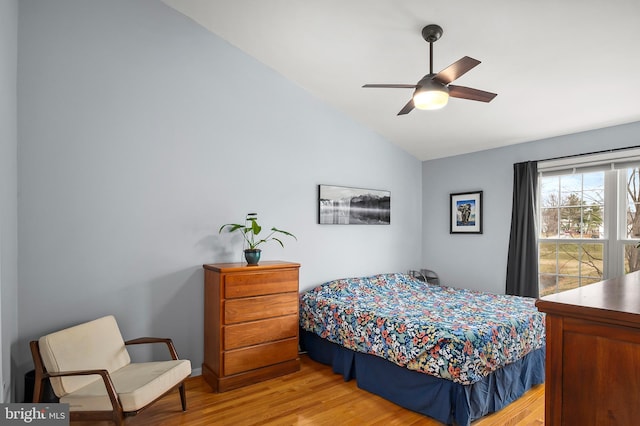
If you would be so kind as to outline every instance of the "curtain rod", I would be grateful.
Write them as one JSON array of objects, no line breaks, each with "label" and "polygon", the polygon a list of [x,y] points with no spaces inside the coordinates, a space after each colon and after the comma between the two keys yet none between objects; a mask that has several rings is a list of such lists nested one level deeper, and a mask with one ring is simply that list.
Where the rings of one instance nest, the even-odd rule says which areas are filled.
[{"label": "curtain rod", "polygon": [[536,160],[536,162],[540,162],[556,160],[564,159],[583,156],[588,155],[611,153],[619,151],[627,150],[631,149],[640,148],[640,144],[635,146],[626,147],[620,148],[616,148],[607,150],[597,151],[586,153],[577,154],[548,158],[544,159]]}]

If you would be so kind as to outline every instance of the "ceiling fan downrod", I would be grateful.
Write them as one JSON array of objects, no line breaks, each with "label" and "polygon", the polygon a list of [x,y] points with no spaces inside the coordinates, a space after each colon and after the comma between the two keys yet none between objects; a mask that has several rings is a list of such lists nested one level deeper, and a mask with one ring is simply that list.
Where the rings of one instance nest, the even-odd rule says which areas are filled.
[{"label": "ceiling fan downrod", "polygon": [[422,30],[422,35],[423,39],[429,43],[429,74],[433,74],[433,43],[437,41],[441,37],[443,33],[443,28],[436,24],[431,24],[426,26]]}]

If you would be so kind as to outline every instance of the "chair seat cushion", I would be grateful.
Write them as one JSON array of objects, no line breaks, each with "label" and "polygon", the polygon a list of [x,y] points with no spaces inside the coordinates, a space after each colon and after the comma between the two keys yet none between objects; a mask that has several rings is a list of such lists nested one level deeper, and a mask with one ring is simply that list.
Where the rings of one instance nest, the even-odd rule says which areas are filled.
[{"label": "chair seat cushion", "polygon": [[[179,383],[191,374],[191,364],[189,360],[173,360],[157,362],[131,363],[111,373],[111,378],[120,397],[124,412],[136,411],[144,407]],[[113,409],[106,391],[103,380],[99,379],[79,389],[60,398],[60,402],[70,404],[70,411],[109,411]]]}]

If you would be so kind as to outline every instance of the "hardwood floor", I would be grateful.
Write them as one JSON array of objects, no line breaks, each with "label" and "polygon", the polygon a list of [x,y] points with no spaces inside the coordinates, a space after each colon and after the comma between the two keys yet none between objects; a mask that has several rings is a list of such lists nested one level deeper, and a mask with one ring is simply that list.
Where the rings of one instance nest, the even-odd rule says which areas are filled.
[{"label": "hardwood floor", "polygon": [[[412,425],[441,426],[439,422],[403,408],[370,393],[357,388],[355,381],[344,382],[342,376],[333,373],[330,367],[314,362],[306,356],[301,356],[302,366],[299,372],[239,389],[217,394],[212,392],[201,376],[187,380],[187,396],[188,410],[182,413],[177,391],[168,395],[137,416],[126,419],[126,426],[137,426],[162,425],[166,426],[185,425],[203,426],[214,425],[341,425]],[[530,390],[521,398],[499,412],[473,422],[473,426],[544,425],[544,385],[539,385]],[[79,422],[73,426],[88,425],[90,423]],[[93,425],[110,425],[105,422]]]}]

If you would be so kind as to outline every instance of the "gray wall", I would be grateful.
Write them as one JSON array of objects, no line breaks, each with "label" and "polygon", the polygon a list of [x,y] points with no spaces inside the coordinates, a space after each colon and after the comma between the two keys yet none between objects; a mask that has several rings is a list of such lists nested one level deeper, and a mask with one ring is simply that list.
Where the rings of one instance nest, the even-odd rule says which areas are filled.
[{"label": "gray wall", "polygon": [[[421,258],[421,162],[314,98],[300,88],[157,0],[20,0],[18,97],[19,135],[19,344],[18,365],[23,370],[31,367],[27,340],[56,329],[106,314],[115,314],[126,338],[145,335],[174,337],[179,353],[199,368],[202,362],[203,332],[203,263],[241,260],[241,239],[216,233],[221,224],[242,221],[247,212],[258,212],[264,225],[281,227],[296,234],[298,241],[286,241],[284,250],[275,243],[264,247],[263,259],[301,262],[301,290],[338,277],[404,270],[418,266]],[[317,226],[317,185],[321,183],[390,190],[392,198],[391,226]]]},{"label": "gray wall", "polygon": [[[513,163],[592,152],[608,149],[640,145],[640,122],[635,123],[526,143],[476,153],[423,162],[422,176],[423,194],[423,266],[437,271],[443,282],[449,285],[498,293],[505,293],[506,267],[511,218],[513,171]],[[484,231],[482,235],[449,234],[449,193],[483,190],[484,212]]]},{"label": "gray wall", "polygon": [[0,402],[11,400],[11,355],[12,345],[17,341],[17,301],[18,273],[17,256],[18,252],[17,239],[17,101],[16,84],[18,32],[18,0],[0,0],[0,302],[0,318],[1,328],[0,351],[2,388],[0,390]]}]

